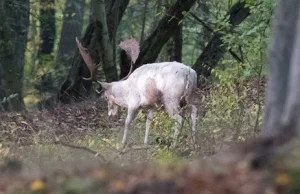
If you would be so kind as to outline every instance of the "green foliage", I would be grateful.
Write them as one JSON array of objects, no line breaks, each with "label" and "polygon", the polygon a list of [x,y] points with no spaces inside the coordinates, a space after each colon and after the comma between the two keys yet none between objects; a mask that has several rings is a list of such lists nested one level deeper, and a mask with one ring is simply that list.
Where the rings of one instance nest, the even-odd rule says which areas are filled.
[{"label": "green foliage", "polygon": [[263,95],[258,95],[261,89],[260,86],[257,87],[251,83],[244,83],[236,84],[227,81],[231,76],[226,77],[223,73],[215,72],[213,73],[221,81],[212,88],[207,96],[203,98],[202,102],[209,101],[205,106],[206,113],[201,122],[199,127],[201,136],[204,140],[207,143],[211,141],[211,145],[218,146],[232,142],[243,141],[248,138],[255,136],[257,132],[257,128],[259,128],[262,122],[263,114],[263,109],[262,105]]},{"label": "green foliage", "polygon": [[251,15],[240,25],[236,28],[234,33],[226,33],[223,37],[224,45],[227,45],[227,50],[232,52],[238,56],[242,61],[237,61],[232,55],[228,53],[226,57],[220,62],[218,69],[223,69],[225,74],[229,74],[232,76],[229,78],[242,79],[260,77],[266,74],[265,69],[265,62],[267,47],[270,37],[270,23],[274,7],[274,3],[273,0],[268,0],[262,2],[262,3],[251,7]]}]

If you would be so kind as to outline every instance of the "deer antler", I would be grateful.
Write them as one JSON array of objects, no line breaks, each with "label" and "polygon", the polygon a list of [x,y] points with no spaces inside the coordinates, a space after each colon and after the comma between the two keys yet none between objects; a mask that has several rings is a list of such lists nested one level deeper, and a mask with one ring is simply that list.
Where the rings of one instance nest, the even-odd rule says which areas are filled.
[{"label": "deer antler", "polygon": [[128,55],[130,55],[131,59],[131,65],[130,70],[127,76],[122,79],[123,80],[127,79],[130,75],[132,72],[134,63],[135,63],[138,57],[140,50],[139,42],[136,39],[132,38],[127,40],[126,40],[120,43],[119,45],[121,49],[125,50]]},{"label": "deer antler", "polygon": [[92,59],[88,53],[87,54],[86,50],[81,44],[77,38],[76,36],[76,42],[79,49],[81,55],[90,72],[91,76],[89,78],[81,77],[85,80],[96,80],[96,71],[97,67],[96,63],[94,63]]}]

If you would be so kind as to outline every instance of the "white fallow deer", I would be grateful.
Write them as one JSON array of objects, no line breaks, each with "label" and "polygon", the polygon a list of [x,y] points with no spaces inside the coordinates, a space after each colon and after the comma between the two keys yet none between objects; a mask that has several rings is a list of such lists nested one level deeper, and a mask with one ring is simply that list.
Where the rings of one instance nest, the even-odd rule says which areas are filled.
[{"label": "white fallow deer", "polygon": [[[122,147],[124,148],[126,142],[128,131],[130,124],[137,115],[139,108],[143,108],[148,110],[146,124],[144,143],[147,144],[150,125],[150,122],[153,118],[154,111],[161,107],[173,118],[176,120],[179,125],[175,130],[175,141],[179,134],[179,129],[183,121],[181,114],[182,107],[188,107],[192,122],[191,135],[192,133],[192,139],[195,140],[197,109],[193,102],[194,93],[197,87],[197,74],[193,69],[181,63],[175,62],[162,62],[143,65],[131,73],[131,70],[125,80],[117,81],[109,83],[102,82],[98,82],[102,87],[106,99],[108,104],[108,116],[117,116],[119,107],[126,107],[128,111],[125,123],[125,127],[122,142]],[[134,39],[130,39],[121,43],[120,47],[124,49],[132,58],[133,64],[138,56],[139,50],[138,42]],[[77,44],[84,60],[91,73],[91,78],[87,78],[92,80],[95,74],[94,69],[97,67],[85,50],[77,40]],[[126,50],[126,46],[131,45]],[[131,47],[135,47],[135,49],[129,48]]]}]

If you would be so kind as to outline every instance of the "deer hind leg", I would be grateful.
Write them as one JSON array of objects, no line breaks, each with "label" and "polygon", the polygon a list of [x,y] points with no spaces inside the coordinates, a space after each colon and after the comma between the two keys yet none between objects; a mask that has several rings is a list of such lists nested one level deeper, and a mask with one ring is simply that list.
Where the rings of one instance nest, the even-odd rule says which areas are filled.
[{"label": "deer hind leg", "polygon": [[169,102],[164,104],[166,112],[176,121],[177,125],[175,129],[174,136],[174,143],[175,145],[180,134],[182,127],[183,119],[178,109],[179,101],[178,103],[173,101],[174,102],[167,101]]},{"label": "deer hind leg", "polygon": [[147,144],[148,142],[148,138],[151,121],[153,120],[154,111],[153,109],[149,109],[147,114],[146,127],[144,142],[144,144]]},{"label": "deer hind leg", "polygon": [[196,140],[196,133],[197,117],[197,108],[196,106],[191,104],[190,107],[191,114],[190,112],[190,114],[192,123],[192,127],[190,128],[191,134],[192,142],[195,146]]},{"label": "deer hind leg", "polygon": [[132,121],[135,117],[137,115],[138,109],[136,108],[128,108],[128,112],[125,123],[125,127],[122,141],[122,148],[126,147],[125,146],[126,141],[128,133],[128,130]]}]

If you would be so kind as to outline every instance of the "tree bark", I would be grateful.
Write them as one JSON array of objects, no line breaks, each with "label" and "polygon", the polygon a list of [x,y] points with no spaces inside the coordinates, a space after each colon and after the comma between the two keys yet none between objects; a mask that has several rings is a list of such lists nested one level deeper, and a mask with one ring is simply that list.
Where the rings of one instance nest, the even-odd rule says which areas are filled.
[{"label": "tree bark", "polygon": [[131,59],[127,56],[126,51],[122,50],[120,52],[120,79],[121,79],[127,76],[129,72],[131,63]]},{"label": "tree bark", "polygon": [[[37,68],[39,47],[40,45],[38,37],[38,17],[30,15],[30,22],[28,32],[28,39],[29,45],[28,43],[27,47],[30,47],[31,52],[30,53],[30,64],[31,68],[30,72],[31,76],[35,76],[37,73],[36,74]],[[36,5],[30,4],[30,12],[33,13],[38,13],[39,9],[39,5]]]},{"label": "tree bark", "polygon": [[299,57],[300,49],[300,1],[296,0],[279,0],[276,17],[275,17],[273,37],[270,46],[268,59],[269,67],[269,75],[266,102],[266,109],[265,114],[263,135],[269,136],[278,134],[281,130],[281,138],[287,140],[293,137],[299,129],[300,125],[299,119],[300,115],[300,91],[299,87],[300,75],[300,55]]},{"label": "tree bark", "polygon": [[17,94],[17,96],[9,100],[9,110],[16,111],[24,110],[25,108],[23,97],[23,76],[25,60],[25,52],[27,40],[27,34],[29,22],[29,0],[17,0],[15,1],[2,1],[0,4],[0,20],[1,24],[0,33],[0,51],[0,62],[2,65],[2,77],[0,78],[7,96]]},{"label": "tree bark", "polygon": [[[222,38],[223,36],[222,32],[218,32],[214,34],[212,38],[204,49],[202,53],[198,58],[193,66],[198,75],[202,75],[206,77],[210,76],[211,72],[212,69],[217,65],[219,61],[223,56],[226,51],[226,46],[221,44],[223,44]],[[239,1],[229,10],[227,14],[229,17],[229,22],[231,25],[229,32],[232,32],[237,25],[238,25],[248,17],[250,13],[250,11],[249,7],[245,7],[246,3],[247,2],[241,1]]]},{"label": "tree bark", "polygon": [[[91,83],[93,82],[84,80],[83,81],[82,77],[90,77],[90,73],[81,56],[78,49],[77,49],[73,59],[73,63],[71,68],[69,72],[67,80],[62,84],[60,91],[58,94],[58,101],[65,103],[70,103],[73,101],[77,101],[86,98],[90,93]],[[95,20],[91,20],[82,39],[80,40],[83,46],[88,49],[90,56],[97,65],[100,61],[99,52],[97,43],[100,39],[102,27],[99,23],[97,24]]]},{"label": "tree bark", "polygon": [[[155,29],[157,27],[160,17],[159,17],[160,13],[161,15],[162,9],[163,0],[156,0],[156,11],[154,18],[153,22],[151,26],[152,26],[151,29]],[[159,15],[155,15],[157,14],[159,14]]]},{"label": "tree bark", "polygon": [[[3,87],[2,81],[1,79],[3,76],[3,70],[1,62],[0,64],[0,112],[3,111],[4,111],[8,110],[8,106],[7,102],[4,102],[4,98],[8,95],[6,95],[6,91]],[[3,0],[0,0],[0,11],[3,11],[1,4],[1,1]]]},{"label": "tree bark", "polygon": [[141,51],[134,68],[135,69],[139,67],[144,64],[151,63],[155,61],[157,57],[165,43],[169,40],[170,37],[174,36],[175,33],[174,28],[177,28],[179,21],[181,21],[184,17],[184,12],[188,12],[195,2],[195,0],[177,0],[170,8],[165,15],[160,21],[157,27],[152,33],[144,42],[141,46]]},{"label": "tree bark", "polygon": [[142,25],[142,29],[141,34],[140,43],[141,45],[144,41],[145,32],[146,18],[148,6],[148,0],[144,0],[144,7],[143,12]]},{"label": "tree bark", "polygon": [[66,0],[65,4],[65,8],[64,12],[62,29],[58,48],[58,52],[56,62],[57,69],[58,68],[62,67],[67,68],[71,66],[73,54],[76,49],[76,42],[74,41],[74,37],[80,37],[83,24],[84,9],[85,5],[85,0]]},{"label": "tree bark", "polygon": [[113,51],[112,44],[110,40],[107,23],[105,7],[105,0],[92,0],[92,11],[96,19],[97,20],[101,23],[102,29],[102,35],[100,40],[98,43],[101,47],[100,51],[100,55],[102,59],[102,65],[106,78],[107,81],[110,82],[118,80],[118,76],[116,66],[114,62],[113,55]]},{"label": "tree bark", "polygon": [[[92,82],[83,80],[82,77],[90,77],[89,71],[86,66],[79,53],[77,48],[73,58],[73,62],[71,67],[67,78],[62,85],[59,92],[57,96],[59,101],[63,103],[69,103],[74,100],[76,101],[83,98],[80,97],[86,97],[90,94],[90,90]],[[102,36],[102,28],[100,23],[95,20],[95,18],[92,18],[87,28],[81,41],[83,46],[87,48],[92,58],[98,65],[100,61],[100,54],[98,42],[101,40],[97,39]],[[116,21],[117,25],[118,25],[124,13],[129,2],[129,0],[121,0],[123,1],[116,0],[106,1],[108,33],[112,36],[117,28],[111,25]],[[117,22],[115,18],[116,17],[118,18]]]},{"label": "tree bark", "polygon": [[248,142],[239,148],[242,153],[241,157],[250,159],[250,164],[257,168],[270,167],[270,164],[278,152],[278,149],[281,157],[283,150],[279,148],[288,143],[299,135],[300,123],[299,119],[300,113],[300,91],[299,87],[300,75],[300,58],[299,54],[300,50],[300,1],[296,0],[279,0],[277,3],[277,8],[273,28],[273,36],[269,47],[268,62],[269,71],[264,122],[264,127],[262,132],[256,140]]},{"label": "tree bark", "polygon": [[[106,3],[107,23],[108,31],[110,39],[112,43],[113,54],[114,64],[116,66],[117,51],[116,48],[116,39],[117,31],[119,24],[126,9],[129,3],[129,0],[122,0],[124,1],[116,0],[107,0]],[[124,68],[121,63],[120,65],[120,69]]]},{"label": "tree bark", "polygon": [[183,38],[182,33],[183,27],[183,23],[182,23],[177,27],[174,37],[174,56],[173,60],[178,62],[182,62],[182,48]]},{"label": "tree bark", "polygon": [[111,40],[113,37],[113,35],[117,30],[119,24],[129,3],[129,0],[107,0],[106,3],[107,23],[109,36]]},{"label": "tree bark", "polygon": [[40,46],[39,55],[48,54],[52,53],[54,48],[54,43],[56,34],[55,15],[55,10],[53,6],[54,6],[55,1],[53,0],[41,0],[40,5],[41,3],[40,14],[40,22],[41,30],[40,37],[42,42]]},{"label": "tree bark", "polygon": [[[205,47],[207,42],[209,42],[211,38],[211,31],[205,26],[203,26],[202,29],[201,40],[200,44],[201,48],[201,50],[204,50]],[[204,21],[207,21],[209,17],[209,8],[207,4],[207,0],[202,0],[200,1],[199,2],[199,7],[201,11],[201,15]]]}]

